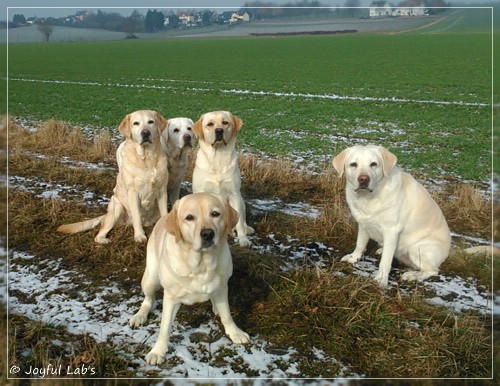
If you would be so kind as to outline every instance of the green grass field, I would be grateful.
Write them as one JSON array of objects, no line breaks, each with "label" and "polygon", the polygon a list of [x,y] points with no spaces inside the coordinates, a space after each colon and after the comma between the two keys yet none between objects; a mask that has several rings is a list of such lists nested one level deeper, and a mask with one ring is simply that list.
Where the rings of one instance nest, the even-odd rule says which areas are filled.
[{"label": "green grass field", "polygon": [[402,165],[425,177],[487,182],[491,172],[491,34],[436,34],[416,33],[397,35],[358,34],[346,36],[275,38],[248,38],[177,39],[163,40],[9,45],[9,115],[42,119],[52,118],[80,125],[114,130],[125,114],[136,109],[147,108],[158,110],[167,117],[186,116],[196,119],[204,112],[219,109],[231,110],[245,121],[239,144],[243,149],[273,157],[288,157],[320,169],[336,153],[351,144],[371,142],[386,146],[398,155]]}]

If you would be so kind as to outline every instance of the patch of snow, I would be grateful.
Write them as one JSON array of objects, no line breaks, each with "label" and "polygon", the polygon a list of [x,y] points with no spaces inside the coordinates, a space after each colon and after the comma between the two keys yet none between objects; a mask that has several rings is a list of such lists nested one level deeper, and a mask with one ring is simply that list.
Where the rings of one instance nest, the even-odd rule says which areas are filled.
[{"label": "patch of snow", "polygon": [[314,207],[309,204],[303,202],[287,203],[278,198],[264,200],[262,199],[251,199],[246,201],[253,211],[263,213],[271,211],[280,212],[288,215],[302,217],[307,217],[313,219],[315,219],[319,217],[321,213],[319,209]]},{"label": "patch of snow", "polygon": [[[456,312],[461,312],[467,310],[475,310],[484,314],[488,314],[492,312],[492,305],[491,294],[488,290],[478,285],[475,279],[471,278],[465,279],[455,276],[451,277],[440,274],[438,276],[430,278],[418,284],[426,289],[435,292],[436,296],[427,300],[433,303],[445,306],[452,309]],[[365,256],[358,262],[353,265],[355,274],[373,278],[378,270],[379,259]],[[392,267],[389,278],[389,286],[398,286],[401,275],[411,268],[404,266],[401,268]],[[405,282],[400,289],[402,293],[410,294],[416,282]]]},{"label": "patch of snow", "polygon": [[106,196],[99,196],[94,192],[87,190],[81,190],[77,187],[64,184],[51,183],[42,178],[34,177],[28,178],[20,176],[9,176],[9,186],[13,188],[33,194],[37,197],[47,199],[58,199],[62,201],[72,200],[73,201],[85,201],[87,205],[108,205],[110,199]]},{"label": "patch of snow", "polygon": [[436,292],[436,296],[428,300],[433,303],[453,308],[457,312],[473,309],[486,314],[492,312],[492,302],[491,297],[485,288],[480,293],[476,280],[472,278],[464,279],[457,277],[446,277],[440,273],[438,282],[433,280],[424,284],[425,288],[431,288]]}]

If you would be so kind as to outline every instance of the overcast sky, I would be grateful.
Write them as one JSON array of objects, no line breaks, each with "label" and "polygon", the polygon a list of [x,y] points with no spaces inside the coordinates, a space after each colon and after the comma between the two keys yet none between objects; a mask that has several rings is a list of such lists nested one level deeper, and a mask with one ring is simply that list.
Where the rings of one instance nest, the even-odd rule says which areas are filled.
[{"label": "overcast sky", "polygon": [[[0,0],[1,3],[6,2],[6,7],[2,20],[7,19],[7,7],[10,21],[15,13],[21,13],[26,17],[36,16],[41,17],[53,16],[55,17],[66,16],[74,13],[79,10],[88,9],[92,8],[110,12],[118,12],[127,16],[131,14],[134,9],[140,10],[157,9],[168,7],[173,7],[181,9],[192,8],[203,9],[221,7],[226,7],[232,9],[239,9],[248,0],[148,0],[144,1],[136,0],[121,0],[117,1],[105,0],[46,0],[42,1],[38,0]],[[334,6],[341,4],[341,0],[323,0],[322,4]],[[275,3],[282,4],[291,0],[274,0]],[[372,1],[370,0],[361,0],[364,1]]]},{"label": "overcast sky", "polygon": [[[46,17],[50,16],[57,17],[67,16],[75,13],[80,10],[89,9],[100,9],[106,12],[118,12],[126,16],[130,15],[134,9],[141,11],[141,7],[145,13],[147,9],[159,9],[167,7],[172,7],[182,9],[192,8],[203,9],[209,9],[219,7],[223,7],[231,9],[238,9],[248,0],[147,0],[143,1],[139,0],[0,0],[3,9],[1,11],[0,20],[7,21],[7,10],[8,12],[8,19],[12,20],[13,14],[22,13],[26,18],[34,16],[41,17]],[[345,0],[320,0],[321,3],[330,6],[336,6],[345,4]],[[271,1],[278,4],[283,4],[289,2],[293,2],[296,0],[262,0],[265,2]],[[491,0],[461,0],[474,4],[484,3]],[[362,6],[369,6],[372,0],[360,0]],[[399,3],[399,0],[393,0],[392,3]],[[500,0],[492,0],[498,3]],[[454,2],[459,2],[460,0],[451,1]]]}]

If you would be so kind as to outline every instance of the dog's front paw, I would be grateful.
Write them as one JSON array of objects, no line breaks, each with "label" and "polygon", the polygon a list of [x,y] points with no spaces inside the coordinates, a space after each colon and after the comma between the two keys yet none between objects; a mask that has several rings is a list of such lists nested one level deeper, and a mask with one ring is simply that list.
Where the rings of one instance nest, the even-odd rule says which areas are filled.
[{"label": "dog's front paw", "polygon": [[238,344],[245,344],[250,342],[250,338],[248,334],[243,331],[239,329],[235,331],[228,334],[233,343]]},{"label": "dog's front paw", "polygon": [[156,353],[152,350],[146,355],[145,359],[146,363],[152,365],[159,365],[165,361],[165,355]]},{"label": "dog's front paw", "polygon": [[140,234],[134,235],[134,239],[137,243],[144,244],[147,242],[147,238],[143,232],[142,234]]},{"label": "dog's front paw", "polygon": [[132,328],[136,328],[142,325],[146,322],[147,318],[147,315],[145,315],[142,313],[139,312],[133,316],[129,321],[129,326]]},{"label": "dog's front paw", "polygon": [[251,245],[251,243],[249,239],[245,236],[240,236],[242,237],[238,237],[238,241],[240,246],[243,247],[250,247]]},{"label": "dog's front paw", "polygon": [[410,271],[406,272],[401,276],[401,280],[406,281],[419,281],[424,280],[432,276],[437,275],[438,275],[438,271],[437,270],[433,271],[429,271]]},{"label": "dog's front paw", "polygon": [[110,239],[107,238],[102,236],[97,235],[94,240],[95,240],[96,243],[103,244],[103,245],[106,244],[110,243]]},{"label": "dog's front paw", "polygon": [[245,231],[247,235],[253,235],[255,234],[255,230],[251,226],[245,225]]},{"label": "dog's front paw", "polygon": [[349,255],[345,255],[341,260],[343,262],[348,262],[352,264],[353,264],[360,260],[361,257],[354,256],[353,254],[347,254]]},{"label": "dog's front paw", "polygon": [[382,288],[386,288],[388,285],[388,275],[384,273],[379,270],[377,274],[374,279],[374,280],[378,282],[379,286]]}]

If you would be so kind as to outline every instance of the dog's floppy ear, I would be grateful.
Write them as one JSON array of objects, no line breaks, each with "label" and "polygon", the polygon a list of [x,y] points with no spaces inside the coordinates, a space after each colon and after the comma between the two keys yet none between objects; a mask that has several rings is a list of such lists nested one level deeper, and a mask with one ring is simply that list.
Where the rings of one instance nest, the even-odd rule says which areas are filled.
[{"label": "dog's floppy ear", "polygon": [[165,227],[167,232],[175,236],[176,242],[177,244],[181,239],[182,241],[182,236],[180,226],[178,220],[178,213],[179,201],[177,201],[170,212],[167,216],[165,222]]},{"label": "dog's floppy ear", "polygon": [[127,114],[123,119],[120,124],[118,128],[119,130],[125,138],[129,138],[131,136],[130,123],[130,114]]},{"label": "dog's floppy ear", "polygon": [[243,124],[243,122],[240,118],[236,116],[231,113],[229,113],[234,124],[234,135],[238,133],[240,130]]},{"label": "dog's floppy ear", "polygon": [[203,122],[204,114],[203,114],[193,126],[193,131],[197,137],[201,140],[203,140],[203,126],[202,128]]},{"label": "dog's floppy ear", "polygon": [[171,119],[167,120],[167,124],[165,129],[162,133],[162,135],[166,141],[168,141],[170,136],[170,134],[169,127],[171,123]]},{"label": "dog's floppy ear", "polygon": [[340,178],[343,176],[345,168],[345,159],[346,159],[349,152],[349,148],[345,149],[340,153],[333,159],[332,163]]},{"label": "dog's floppy ear", "polygon": [[382,156],[383,162],[383,172],[385,176],[389,175],[390,171],[393,169],[397,162],[397,156],[392,153],[383,147],[379,147]]},{"label": "dog's floppy ear", "polygon": [[237,224],[239,219],[239,215],[237,211],[226,201],[225,201],[226,223],[226,231],[229,236],[234,236],[234,234],[233,230],[236,225]]},{"label": "dog's floppy ear", "polygon": [[157,122],[157,126],[161,134],[163,132],[168,125],[168,122],[162,115],[157,112],[155,112],[155,114]]}]

